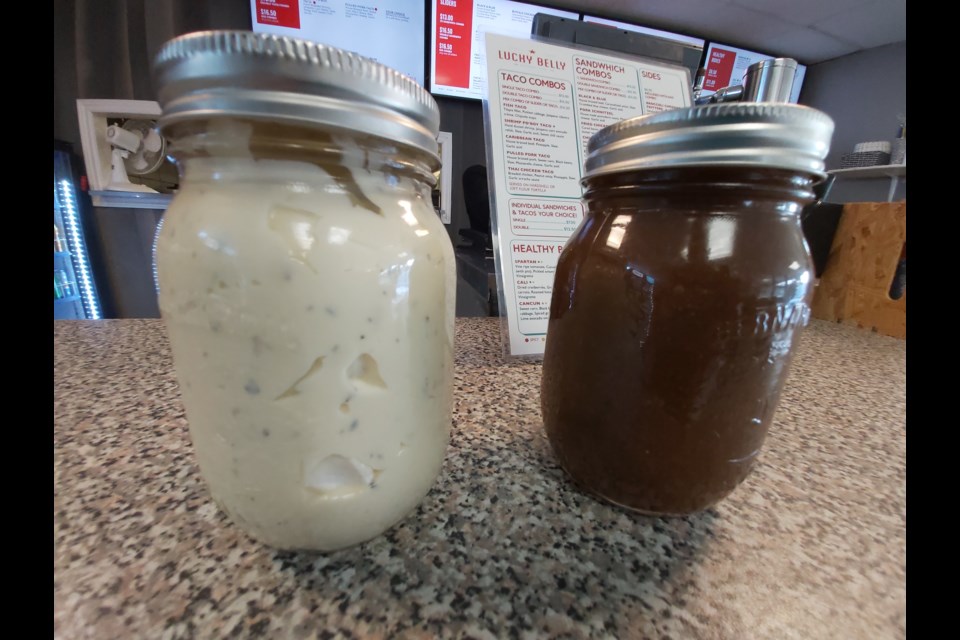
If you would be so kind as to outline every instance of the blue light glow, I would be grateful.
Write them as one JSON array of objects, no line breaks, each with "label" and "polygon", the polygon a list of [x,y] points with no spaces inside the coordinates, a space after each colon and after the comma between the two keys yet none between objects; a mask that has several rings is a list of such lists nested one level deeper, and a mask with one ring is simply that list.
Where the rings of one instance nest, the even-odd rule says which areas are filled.
[{"label": "blue light glow", "polygon": [[93,290],[91,269],[86,259],[86,250],[81,238],[79,228],[80,223],[76,206],[76,199],[72,183],[66,179],[59,181],[60,199],[62,206],[64,227],[70,244],[73,249],[71,252],[77,272],[77,277],[83,303],[89,319],[101,319],[101,312]]}]

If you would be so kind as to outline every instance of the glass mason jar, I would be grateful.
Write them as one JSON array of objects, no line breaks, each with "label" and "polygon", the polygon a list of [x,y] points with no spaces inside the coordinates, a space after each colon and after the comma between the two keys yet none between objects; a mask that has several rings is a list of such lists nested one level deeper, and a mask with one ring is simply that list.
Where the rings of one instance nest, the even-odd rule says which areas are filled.
[{"label": "glass mason jar", "polygon": [[160,125],[181,170],[181,187],[166,213],[156,252],[161,306],[199,466],[214,500],[240,528],[259,540],[281,549],[334,550],[376,537],[416,508],[439,474],[451,423],[455,276],[452,244],[429,199],[437,157],[438,108],[429,94],[409,78],[365,58],[319,44],[250,32],[206,32],[179,37],[164,46],[155,63],[163,112]]},{"label": "glass mason jar", "polygon": [[589,142],[584,183],[588,213],[563,250],[556,271],[543,365],[542,412],[548,438],[563,467],[582,488],[611,502],[652,515],[681,515],[704,509],[725,497],[747,476],[760,451],[782,389],[800,328],[808,322],[814,271],[798,218],[803,206],[813,200],[812,185],[821,178],[834,123],[824,113],[794,105],[735,103],[679,110],[626,120],[597,132]]}]

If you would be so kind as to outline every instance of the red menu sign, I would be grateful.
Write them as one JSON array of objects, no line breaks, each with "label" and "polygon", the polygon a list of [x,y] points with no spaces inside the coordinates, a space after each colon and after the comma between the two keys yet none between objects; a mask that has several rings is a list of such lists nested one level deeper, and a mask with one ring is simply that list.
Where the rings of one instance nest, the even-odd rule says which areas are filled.
[{"label": "red menu sign", "polygon": [[723,49],[717,47],[713,47],[710,52],[705,71],[704,83],[703,88],[705,90],[713,92],[730,85],[733,69],[737,56],[736,52]]},{"label": "red menu sign", "polygon": [[437,0],[437,14],[434,21],[437,45],[435,69],[435,84],[455,87],[469,88],[470,82],[473,4],[473,0]]},{"label": "red menu sign", "polygon": [[256,0],[256,18],[258,23],[268,25],[300,29],[300,23],[299,0]]}]

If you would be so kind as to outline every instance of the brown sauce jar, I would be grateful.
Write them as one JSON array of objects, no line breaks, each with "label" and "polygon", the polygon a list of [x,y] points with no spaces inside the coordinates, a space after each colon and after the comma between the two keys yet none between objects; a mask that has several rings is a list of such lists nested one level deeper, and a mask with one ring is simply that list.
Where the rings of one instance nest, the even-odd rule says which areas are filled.
[{"label": "brown sauce jar", "polygon": [[799,331],[808,321],[813,288],[813,266],[801,229],[799,213],[814,197],[811,186],[821,178],[834,124],[828,116],[809,108],[786,104],[736,103],[686,109],[630,119],[603,129],[590,140],[584,182],[588,214],[565,246],[556,270],[543,367],[542,408],[547,436],[562,466],[584,490],[616,504],[654,515],[680,515],[702,510],[724,498],[748,475],[759,453],[783,387]]}]

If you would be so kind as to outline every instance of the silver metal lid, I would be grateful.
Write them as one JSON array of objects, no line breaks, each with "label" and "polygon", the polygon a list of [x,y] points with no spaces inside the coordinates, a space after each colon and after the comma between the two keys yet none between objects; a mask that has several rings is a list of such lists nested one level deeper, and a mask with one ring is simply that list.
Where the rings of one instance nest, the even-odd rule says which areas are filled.
[{"label": "silver metal lid", "polygon": [[308,126],[339,127],[381,137],[425,151],[439,163],[437,137],[439,129],[439,109],[431,95],[414,80],[386,66],[356,54],[319,43],[276,35],[243,31],[203,31],[182,36],[165,43],[154,61],[154,73],[163,114],[159,123],[162,129],[180,121],[229,115]]},{"label": "silver metal lid", "polygon": [[781,168],[822,175],[834,127],[833,119],[820,111],[799,105],[779,103],[742,103],[735,102],[680,109],[627,119],[599,130],[589,139],[584,178],[619,172],[661,167],[730,165]]}]

